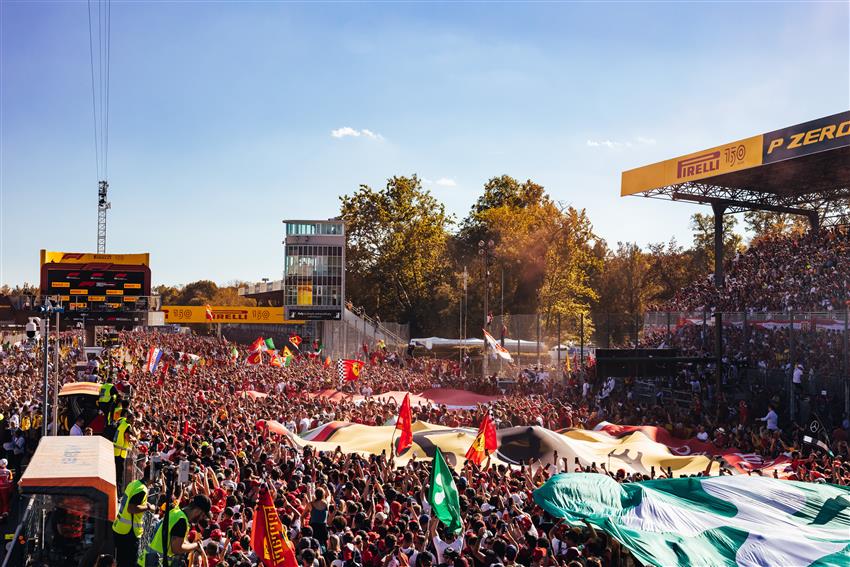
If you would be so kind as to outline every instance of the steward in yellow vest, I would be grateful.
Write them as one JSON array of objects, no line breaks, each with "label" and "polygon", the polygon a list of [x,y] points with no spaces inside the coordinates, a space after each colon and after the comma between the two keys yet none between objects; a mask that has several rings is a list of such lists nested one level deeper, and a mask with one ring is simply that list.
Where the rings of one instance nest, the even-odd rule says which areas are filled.
[{"label": "steward in yellow vest", "polygon": [[114,453],[116,468],[116,482],[119,487],[123,486],[125,462],[129,450],[132,446],[133,439],[132,432],[132,426],[135,420],[135,416],[129,410],[116,424],[116,429],[113,439]]},{"label": "steward in yellow vest", "polygon": [[138,560],[138,567],[160,567],[163,553],[162,531],[164,521],[168,522],[168,534],[169,546],[167,552],[170,561],[176,555],[186,555],[193,551],[198,551],[204,556],[203,546],[200,541],[196,542],[187,542],[185,537],[189,534],[190,524],[198,522],[204,515],[209,519],[211,507],[210,499],[205,495],[200,494],[195,496],[190,504],[182,509],[173,508],[168,513],[166,520],[160,522],[145,552]]},{"label": "steward in yellow vest", "polygon": [[121,499],[117,516],[113,524],[114,540],[116,548],[116,557],[117,567],[133,567],[137,564],[139,539],[142,535],[144,515],[144,511],[155,511],[155,506],[147,502],[148,490],[143,481],[137,480],[128,484]]}]

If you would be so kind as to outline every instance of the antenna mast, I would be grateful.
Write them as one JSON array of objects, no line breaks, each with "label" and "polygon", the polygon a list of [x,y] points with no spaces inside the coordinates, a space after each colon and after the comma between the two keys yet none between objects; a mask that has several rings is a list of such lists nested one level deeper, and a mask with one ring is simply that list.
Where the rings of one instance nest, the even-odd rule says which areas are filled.
[{"label": "antenna mast", "polygon": [[107,199],[107,193],[109,185],[106,180],[98,181],[98,215],[97,238],[97,254],[106,254],[106,229],[107,211],[111,208],[111,204]]}]

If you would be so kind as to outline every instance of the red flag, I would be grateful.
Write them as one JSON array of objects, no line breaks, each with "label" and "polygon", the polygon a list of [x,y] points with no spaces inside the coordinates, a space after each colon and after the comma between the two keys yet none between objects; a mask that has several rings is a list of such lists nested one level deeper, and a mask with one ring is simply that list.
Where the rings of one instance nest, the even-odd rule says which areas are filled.
[{"label": "red flag", "polygon": [[251,353],[263,350],[265,350],[265,342],[263,338],[259,337],[250,345],[249,350]]},{"label": "red flag", "polygon": [[212,309],[210,305],[206,303],[205,307],[205,311],[206,319],[212,321],[214,318]]},{"label": "red flag", "polygon": [[331,365],[331,360],[330,356],[326,356],[323,365],[325,367],[330,367]]},{"label": "red flag", "polygon": [[262,355],[263,350],[258,350],[250,353],[246,360],[246,365],[257,365],[262,363],[263,356]]},{"label": "red flag", "polygon": [[480,425],[478,433],[467,452],[465,458],[480,466],[486,457],[497,449],[497,439],[495,427],[489,415],[490,414],[486,414]]},{"label": "red flag", "polygon": [[255,509],[251,537],[251,548],[262,563],[264,567],[298,567],[294,547],[288,539],[288,535],[282,524],[268,490],[262,490],[259,501]]},{"label": "red flag", "polygon": [[295,346],[300,348],[300,344],[302,343],[302,339],[299,335],[295,334],[291,334],[289,338],[289,342]]},{"label": "red flag", "polygon": [[413,439],[412,428],[412,415],[408,392],[404,399],[400,409],[396,425],[396,430],[400,432],[399,436],[396,441],[396,454],[400,454],[407,449],[412,446]]},{"label": "red flag", "polygon": [[362,372],[364,366],[363,362],[356,360],[338,360],[338,376],[340,381],[356,381]]}]

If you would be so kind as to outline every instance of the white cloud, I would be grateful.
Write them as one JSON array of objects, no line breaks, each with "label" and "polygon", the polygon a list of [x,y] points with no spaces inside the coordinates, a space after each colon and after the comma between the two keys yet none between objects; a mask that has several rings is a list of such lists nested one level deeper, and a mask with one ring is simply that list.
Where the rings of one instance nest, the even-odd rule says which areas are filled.
[{"label": "white cloud", "polygon": [[359,130],[346,126],[331,131],[331,136],[338,139],[346,137],[364,137],[375,140],[382,140],[385,138],[381,135],[368,129]]},{"label": "white cloud", "polygon": [[435,185],[443,187],[456,187],[457,183],[454,179],[443,177],[436,180]]},{"label": "white cloud", "polygon": [[604,147],[610,149],[616,149],[625,147],[630,148],[635,146],[656,145],[656,139],[639,136],[632,141],[613,141],[608,139],[602,140],[592,140],[588,139],[585,144],[589,147]]}]

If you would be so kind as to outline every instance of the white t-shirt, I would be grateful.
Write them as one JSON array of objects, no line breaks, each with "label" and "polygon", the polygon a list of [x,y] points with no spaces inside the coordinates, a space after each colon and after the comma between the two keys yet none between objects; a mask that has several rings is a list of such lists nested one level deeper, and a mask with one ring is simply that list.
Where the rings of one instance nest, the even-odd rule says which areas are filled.
[{"label": "white t-shirt", "polygon": [[75,423],[70,430],[70,436],[81,436],[85,435],[83,430],[80,426]]},{"label": "white t-shirt", "polygon": [[440,537],[435,535],[433,539],[433,544],[437,553],[437,563],[444,563],[443,555],[447,549],[454,549],[459,556],[464,547],[464,537],[457,537],[451,544],[444,542]]}]

